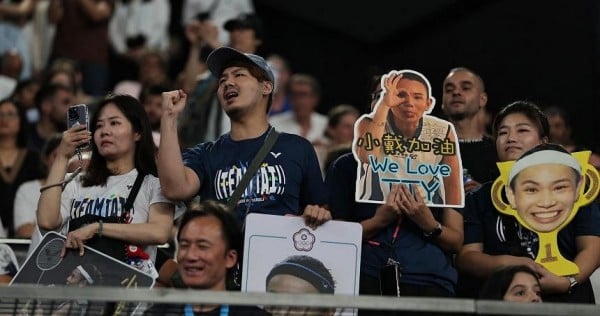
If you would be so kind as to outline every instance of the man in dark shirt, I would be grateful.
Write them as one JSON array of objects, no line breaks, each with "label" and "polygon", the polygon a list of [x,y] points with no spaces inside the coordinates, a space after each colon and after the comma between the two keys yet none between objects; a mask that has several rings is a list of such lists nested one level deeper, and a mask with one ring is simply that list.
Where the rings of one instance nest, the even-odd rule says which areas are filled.
[{"label": "man in dark shirt", "polygon": [[485,85],[480,76],[471,70],[463,67],[451,69],[443,84],[443,101],[442,108],[448,119],[454,126],[459,139],[461,159],[465,178],[465,191],[469,192],[478,187],[482,183],[493,180],[499,175],[496,166],[497,158],[494,141],[487,135],[481,123],[481,116],[485,114],[488,97],[485,91]]}]

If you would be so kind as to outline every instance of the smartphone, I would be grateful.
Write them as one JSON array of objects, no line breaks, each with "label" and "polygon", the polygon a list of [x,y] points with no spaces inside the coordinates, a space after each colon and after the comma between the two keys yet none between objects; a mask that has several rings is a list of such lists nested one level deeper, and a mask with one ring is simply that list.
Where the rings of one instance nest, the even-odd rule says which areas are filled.
[{"label": "smartphone", "polygon": [[[67,118],[67,130],[75,126],[81,125],[85,126],[88,131],[89,129],[89,117],[88,108],[86,104],[80,104],[76,105],[68,107]],[[88,144],[79,146],[79,148],[84,148],[88,147],[89,143]]]}]

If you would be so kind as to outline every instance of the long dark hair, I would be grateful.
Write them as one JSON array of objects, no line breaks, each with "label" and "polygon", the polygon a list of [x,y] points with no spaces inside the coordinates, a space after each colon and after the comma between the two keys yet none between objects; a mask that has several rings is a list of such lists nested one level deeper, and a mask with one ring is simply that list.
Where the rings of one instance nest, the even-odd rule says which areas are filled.
[{"label": "long dark hair", "polygon": [[479,295],[479,299],[494,300],[503,300],[506,293],[516,274],[520,272],[526,273],[532,275],[539,283],[539,279],[535,272],[528,267],[523,265],[517,265],[515,266],[508,266],[496,271],[490,276],[482,287]]},{"label": "long dark hair", "polygon": [[[109,95],[99,103],[90,123],[90,128],[93,136],[97,128],[96,126],[100,114],[103,108],[109,104],[113,104],[121,111],[132,126],[132,131],[140,134],[140,139],[136,142],[134,158],[134,165],[138,172],[143,175],[151,174],[157,176],[157,171],[155,159],[157,150],[152,138],[151,129],[149,121],[143,107],[138,100],[131,96],[127,95]],[[107,166],[106,159],[100,154],[94,141],[91,141],[92,155],[87,173],[83,178],[83,186],[105,185],[107,181],[108,177],[112,175]]]},{"label": "long dark hair", "polygon": [[27,148],[29,139],[28,135],[28,131],[27,120],[25,110],[17,101],[10,99],[4,99],[0,101],[0,106],[7,103],[13,105],[17,111],[19,119],[19,130],[17,134],[17,140],[16,144],[18,148]]}]

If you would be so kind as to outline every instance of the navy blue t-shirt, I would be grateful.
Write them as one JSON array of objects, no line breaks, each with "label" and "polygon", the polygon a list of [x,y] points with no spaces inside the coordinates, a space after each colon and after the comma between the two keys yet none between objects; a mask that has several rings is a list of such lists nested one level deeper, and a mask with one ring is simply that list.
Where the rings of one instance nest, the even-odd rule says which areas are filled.
[{"label": "navy blue t-shirt", "polygon": [[[322,205],[326,203],[326,192],[319,165],[313,146],[305,139],[296,135],[281,133],[239,200],[236,210],[242,223],[247,213],[259,213],[277,215],[293,214],[300,215],[306,205],[313,204]],[[197,173],[201,183],[199,195],[202,199],[213,199],[225,203],[234,191],[254,157],[264,142],[269,130],[257,138],[238,141],[233,141],[228,133],[223,135],[213,142],[204,143],[185,150],[183,154],[183,163]]]},{"label": "navy blue t-shirt", "polygon": [[[522,250],[533,259],[536,255],[539,247],[537,234],[524,228],[514,218],[507,223],[507,217],[498,212],[493,205],[491,198],[491,192],[492,182],[486,182],[482,187],[466,196],[463,212],[464,220],[464,244],[483,243],[483,253],[491,255],[505,255],[510,254],[510,238],[517,238]],[[573,220],[558,233],[558,247],[561,254],[568,260],[572,260],[577,256],[576,237],[587,235],[600,236],[600,210],[596,202],[592,203],[579,209]],[[509,236],[506,225],[516,225],[517,236]]]},{"label": "navy blue t-shirt", "polygon": [[[402,269],[401,283],[442,287],[453,294],[458,275],[452,264],[451,257],[435,244],[425,238],[420,228],[406,217],[401,224],[397,238],[391,248],[390,246],[396,223],[392,223],[378,233],[368,241],[363,242],[361,258],[361,273],[373,277],[379,278],[379,272],[385,265],[389,257],[399,262]],[[340,219],[359,223],[362,221],[373,217],[379,204],[355,202],[355,184],[357,176],[357,163],[351,152],[337,159],[328,170],[326,182],[329,195],[329,207],[334,219]],[[442,223],[442,208],[432,208],[433,216]]]}]

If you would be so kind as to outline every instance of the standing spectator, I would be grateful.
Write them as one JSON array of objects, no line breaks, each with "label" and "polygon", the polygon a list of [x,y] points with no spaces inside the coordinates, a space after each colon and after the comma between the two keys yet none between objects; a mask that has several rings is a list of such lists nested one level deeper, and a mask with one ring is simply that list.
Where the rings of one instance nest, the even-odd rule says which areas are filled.
[{"label": "standing spectator", "polygon": [[[135,262],[139,259],[144,259],[142,265],[146,273],[157,273],[152,264],[156,257],[156,246],[165,243],[169,240],[174,214],[174,205],[163,196],[156,174],[155,156],[157,148],[153,145],[149,122],[141,104],[132,96],[118,95],[108,97],[101,102],[90,123],[91,132],[83,126],[75,126],[65,131],[54,162],[50,169],[45,185],[40,189],[41,193],[37,211],[37,221],[40,229],[49,231],[69,228],[64,247],[78,249],[79,255],[83,254],[85,244],[118,260]],[[79,174],[62,189],[69,160],[75,154],[76,146],[90,144],[93,153],[86,174]],[[124,251],[125,246],[136,245],[146,256]],[[124,207],[134,187],[139,188],[139,192],[134,192],[130,209]]]},{"label": "standing spectator", "polygon": [[12,1],[2,0],[0,3],[0,55],[4,55],[8,51],[12,51],[18,55],[22,62],[22,66],[17,75],[16,79],[29,79],[32,74],[32,60],[28,40],[28,36],[25,35],[24,26],[30,19],[35,7],[37,0],[28,0]]},{"label": "standing spectator", "polygon": [[327,116],[315,112],[319,104],[321,95],[321,88],[317,79],[310,75],[306,74],[295,74],[291,76],[289,83],[289,91],[291,99],[292,110],[288,112],[272,116],[269,120],[274,127],[281,131],[302,136],[311,142],[316,145],[321,145],[325,142],[324,136],[327,126]]},{"label": "standing spectator", "polygon": [[[268,125],[267,116],[273,90],[273,73],[262,57],[243,53],[228,47],[216,49],[208,58],[207,63],[211,71],[219,80],[217,94],[220,104],[231,122],[231,130],[213,142],[206,142],[185,150],[182,157],[177,134],[177,121],[186,104],[186,95],[182,90],[163,93],[163,114],[161,124],[161,138],[158,157],[159,176],[165,196],[174,200],[188,200],[198,195],[203,199],[214,199],[224,202],[230,198],[250,163],[273,129]],[[331,218],[329,212],[318,206],[325,203],[325,190],[315,153],[309,142],[295,135],[282,133],[278,138],[234,208],[239,218],[243,223],[247,214],[252,212],[279,215],[293,214],[305,216],[308,225],[315,227]]]},{"label": "standing spectator", "polygon": [[20,56],[17,52],[13,51],[8,51],[0,55],[0,99],[4,99],[7,98],[13,94],[18,82],[18,74],[20,73],[22,66],[22,60]]},{"label": "standing spectator", "polygon": [[[486,182],[477,190],[467,196],[463,210],[464,220],[464,244],[456,259],[456,266],[466,275],[480,279],[471,281],[470,287],[464,287],[466,296],[475,297],[481,287],[477,281],[484,280],[501,267],[512,265],[524,265],[529,267],[539,275],[544,301],[583,303],[594,303],[594,295],[589,279],[592,272],[597,268],[600,255],[600,210],[595,202],[579,209],[573,220],[558,233],[558,247],[560,252],[566,259],[574,262],[579,267],[579,274],[571,276],[556,276],[532,260],[538,252],[539,240],[536,234],[521,226],[514,217],[502,214],[493,206],[491,194],[492,182]],[[542,111],[534,104],[522,101],[517,101],[506,106],[498,113],[493,125],[493,129],[499,161],[516,160],[527,151],[548,140],[549,128],[548,120]]]},{"label": "standing spectator", "polygon": [[24,109],[13,102],[8,100],[4,100],[0,102],[0,216],[2,223],[8,227],[7,231],[9,237],[15,237],[15,228],[13,224],[13,205],[17,189],[22,183],[42,177],[41,163],[39,153],[28,148],[27,123]]},{"label": "standing spectator", "polygon": [[464,181],[465,192],[470,192],[485,182],[493,180],[499,175],[496,165],[497,158],[493,139],[486,136],[480,125],[481,119],[485,114],[488,98],[482,78],[472,70],[462,67],[451,69],[443,84],[443,98],[442,109],[455,128],[458,137],[463,170],[466,180],[470,176],[470,181]]},{"label": "standing spectator", "polygon": [[351,105],[344,104],[340,104],[331,109],[328,113],[328,124],[325,136],[327,137],[327,144],[318,151],[319,158],[324,174],[328,169],[330,164],[343,154],[351,152],[352,148],[351,147],[354,136],[354,125],[361,113],[356,108]]},{"label": "standing spectator", "polygon": [[70,1],[52,0],[48,11],[50,23],[56,24],[56,33],[54,38],[52,60],[62,57],[70,58],[77,61],[81,67],[82,77],[82,87],[85,92],[94,96],[98,96],[107,92],[109,73],[108,62],[109,50],[108,27],[110,19],[114,11],[114,0],[74,0]]},{"label": "standing spectator", "polygon": [[217,27],[218,40],[223,43],[227,42],[228,37],[224,27],[225,22],[235,18],[241,14],[254,12],[253,1],[249,0],[230,0],[226,1],[218,0],[184,0],[182,15],[184,26],[188,25],[201,14],[212,20],[212,21]]},{"label": "standing spectator", "polygon": [[115,4],[115,9],[109,24],[109,37],[111,45],[116,52],[121,55],[126,55],[133,45],[135,41],[139,41],[143,50],[151,50],[166,53],[169,44],[168,31],[168,26],[170,18],[170,4],[168,0],[118,0]]},{"label": "standing spectator", "polygon": [[[183,91],[190,94],[189,105],[186,109],[181,121],[181,140],[184,145],[191,146],[200,142],[214,140],[230,128],[229,121],[219,105],[216,97],[217,83],[216,74],[212,74],[207,68],[205,62],[207,56],[213,49],[223,46],[217,37],[216,27],[211,20],[197,20],[187,26],[186,35],[191,43],[190,50],[183,77]],[[244,53],[254,54],[262,44],[264,33],[262,22],[258,16],[251,14],[243,14],[233,19],[229,20],[225,23],[225,28],[229,33],[230,37],[229,46]]]}]

